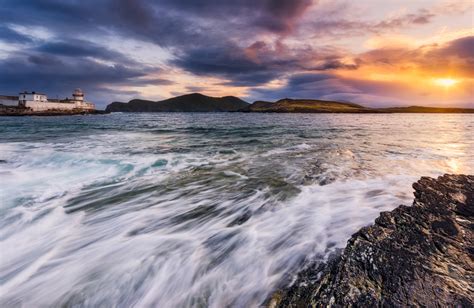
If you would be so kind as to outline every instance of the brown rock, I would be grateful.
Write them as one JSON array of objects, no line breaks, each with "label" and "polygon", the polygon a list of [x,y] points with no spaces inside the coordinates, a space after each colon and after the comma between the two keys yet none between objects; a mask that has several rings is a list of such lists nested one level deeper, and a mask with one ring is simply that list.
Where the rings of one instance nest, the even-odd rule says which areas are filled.
[{"label": "brown rock", "polygon": [[400,206],[391,212],[382,212],[373,225],[363,228],[351,237],[343,253],[325,266],[313,266],[300,273],[295,283],[288,288],[277,292],[269,301],[269,305],[275,307],[345,307],[349,306],[362,307],[397,307],[404,306],[443,307],[451,306],[462,307],[473,307],[474,300],[474,176],[462,175],[444,175],[437,179],[422,177],[418,182],[413,184],[415,191],[415,199],[412,206]]}]

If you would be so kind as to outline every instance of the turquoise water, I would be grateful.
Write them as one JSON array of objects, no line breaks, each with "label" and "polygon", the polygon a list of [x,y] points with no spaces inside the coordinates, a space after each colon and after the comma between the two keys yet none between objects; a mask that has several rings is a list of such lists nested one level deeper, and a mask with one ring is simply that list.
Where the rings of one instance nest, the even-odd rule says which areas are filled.
[{"label": "turquoise water", "polygon": [[421,176],[435,176],[445,173],[474,173],[474,119],[473,115],[381,114],[352,115],[298,114],[168,114],[117,114],[92,116],[0,118],[0,306],[84,306],[151,307],[230,306],[239,307],[258,306],[277,286],[291,278],[294,273],[313,260],[324,261],[330,252],[343,247],[350,236],[362,226],[370,224],[380,211],[390,210],[402,203],[410,204],[412,199],[411,184]]}]

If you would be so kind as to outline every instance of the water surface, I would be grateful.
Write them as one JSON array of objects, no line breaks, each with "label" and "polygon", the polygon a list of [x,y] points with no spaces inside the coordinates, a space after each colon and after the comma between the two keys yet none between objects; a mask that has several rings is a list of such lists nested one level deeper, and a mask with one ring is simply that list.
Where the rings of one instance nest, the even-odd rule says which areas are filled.
[{"label": "water surface", "polygon": [[312,260],[325,260],[329,253],[344,246],[349,236],[363,226],[371,223],[378,213],[412,201],[412,183],[422,176],[435,176],[445,173],[474,173],[474,117],[470,115],[436,114],[332,114],[163,114],[117,114],[93,116],[0,118],[0,307],[78,306],[157,307],[228,306],[243,307],[259,305],[272,290]]}]

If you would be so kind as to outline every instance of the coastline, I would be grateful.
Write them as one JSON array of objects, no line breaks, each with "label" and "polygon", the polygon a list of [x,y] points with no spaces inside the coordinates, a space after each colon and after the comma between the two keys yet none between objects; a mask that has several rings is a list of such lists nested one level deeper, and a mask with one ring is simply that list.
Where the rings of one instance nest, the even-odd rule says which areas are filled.
[{"label": "coastline", "polygon": [[27,116],[58,116],[81,115],[89,115],[108,114],[108,112],[101,110],[57,110],[37,111],[33,111],[29,109],[25,109],[8,107],[0,108],[0,116],[12,116],[16,117]]},{"label": "coastline", "polygon": [[373,225],[361,229],[352,236],[342,254],[331,258],[327,264],[313,264],[299,273],[295,281],[289,286],[275,292],[265,304],[269,307],[280,307],[399,306],[469,306],[474,304],[474,298],[472,258],[474,243],[474,175],[446,175],[436,179],[425,177],[413,184],[415,198],[411,207],[402,205],[390,212],[382,212]]}]

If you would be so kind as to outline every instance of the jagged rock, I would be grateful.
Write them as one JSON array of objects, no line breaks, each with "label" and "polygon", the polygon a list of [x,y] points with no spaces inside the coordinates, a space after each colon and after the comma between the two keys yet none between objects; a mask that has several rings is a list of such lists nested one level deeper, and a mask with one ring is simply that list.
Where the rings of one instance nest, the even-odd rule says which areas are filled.
[{"label": "jagged rock", "polygon": [[316,265],[301,272],[293,285],[286,289],[276,292],[269,301],[269,306],[276,307],[403,307],[407,306],[438,307],[473,307],[474,300],[474,176],[460,175],[445,175],[436,179],[425,177],[413,184],[415,199],[412,206],[401,206],[390,212],[382,212],[373,225],[363,228],[352,236],[342,254],[328,263],[325,268]]}]

